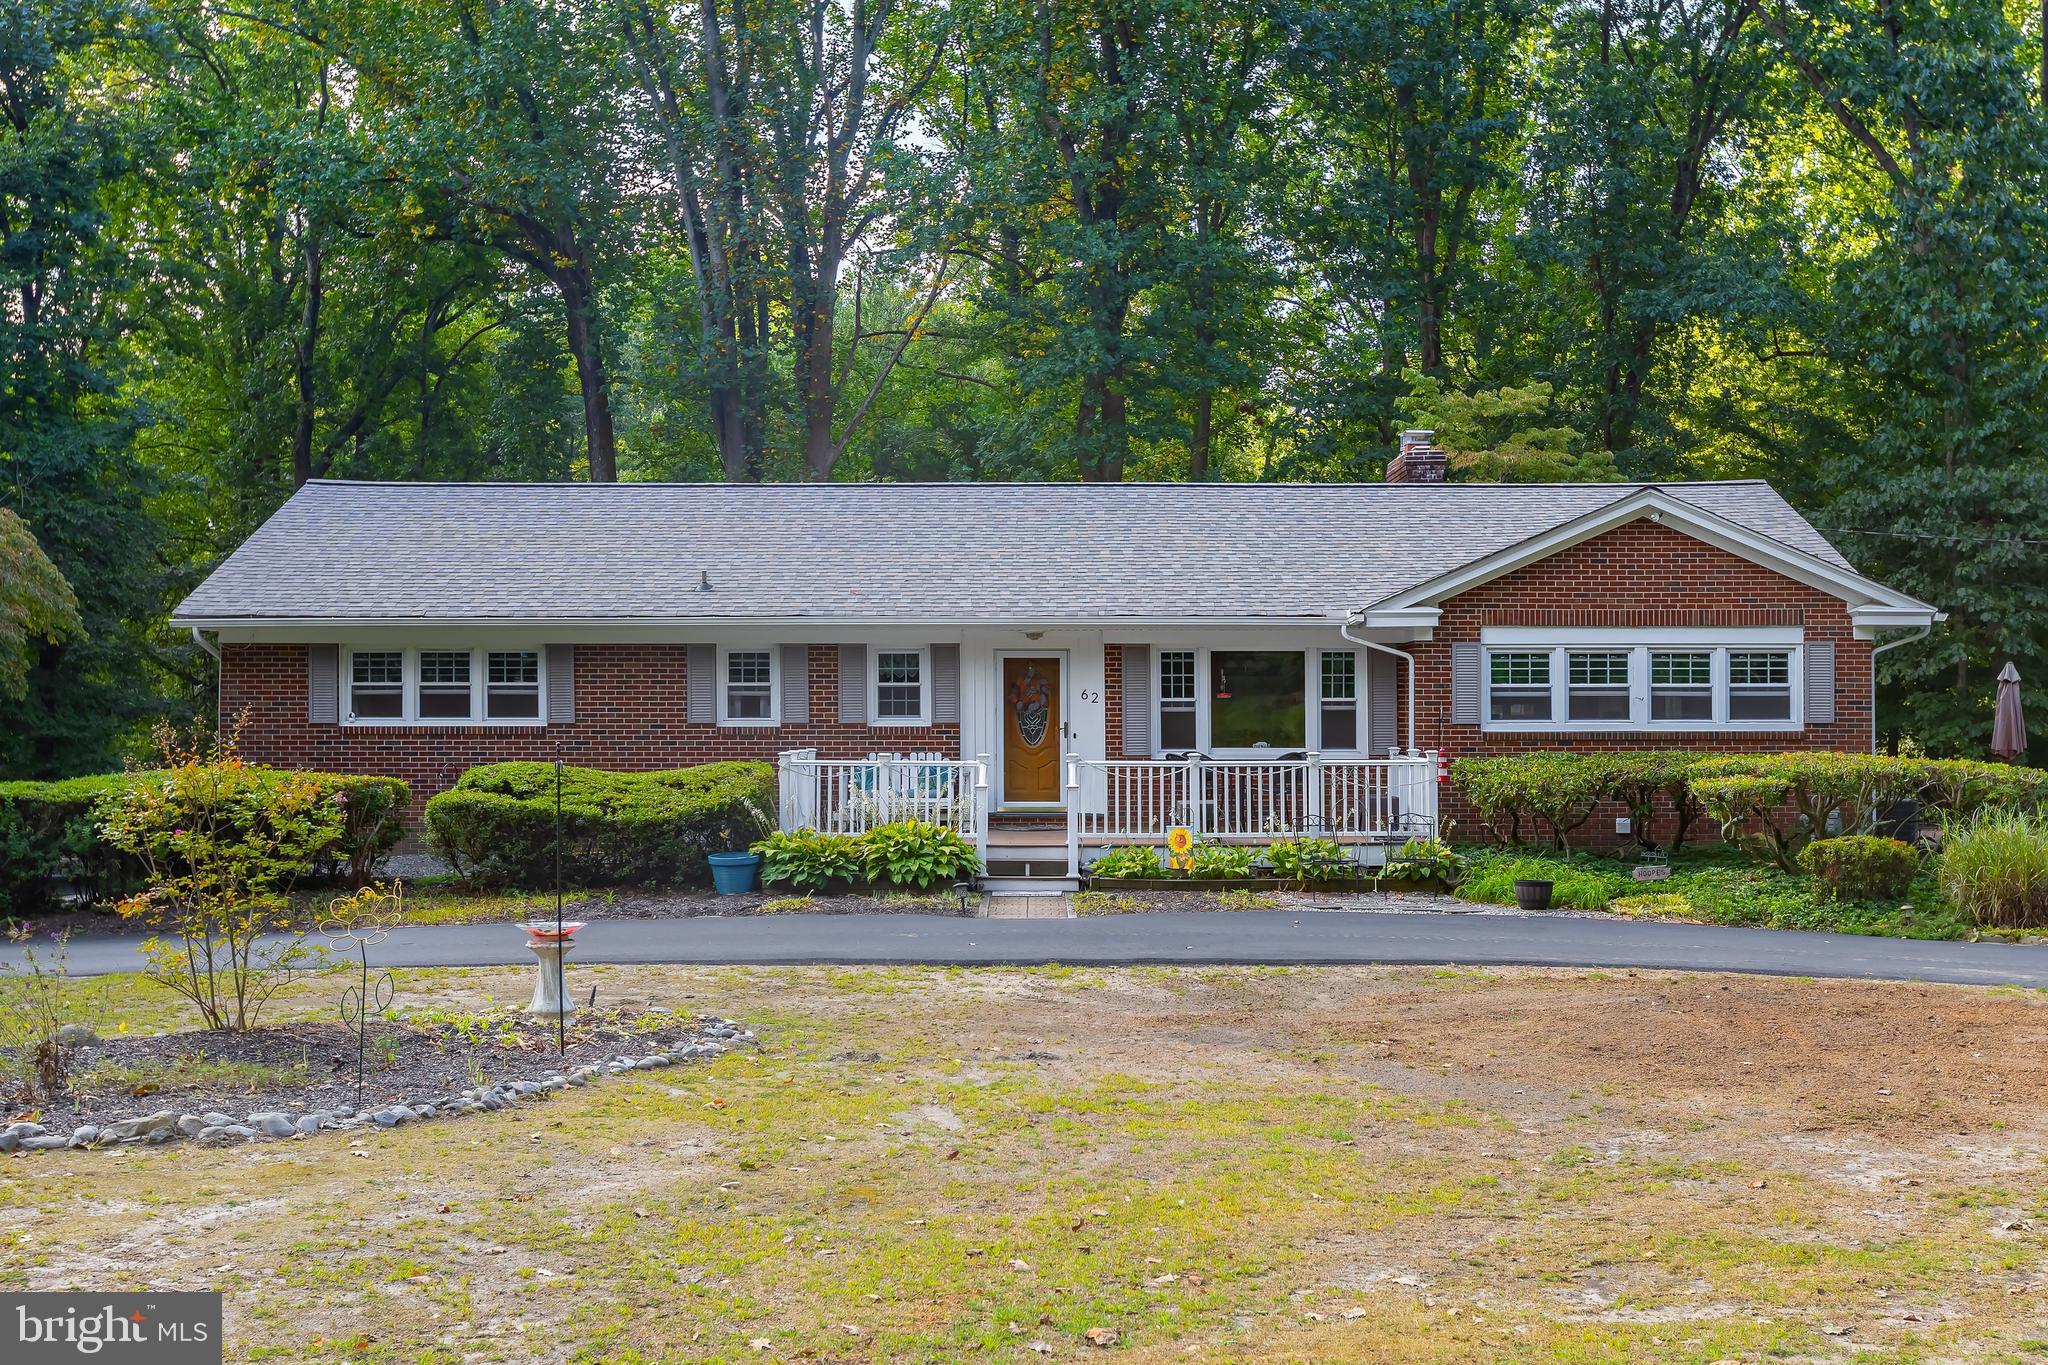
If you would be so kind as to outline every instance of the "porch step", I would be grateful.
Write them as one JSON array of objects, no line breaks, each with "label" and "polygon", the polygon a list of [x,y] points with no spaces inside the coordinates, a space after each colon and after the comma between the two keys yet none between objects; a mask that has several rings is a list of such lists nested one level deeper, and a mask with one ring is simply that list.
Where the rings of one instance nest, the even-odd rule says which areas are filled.
[{"label": "porch step", "polygon": [[987,862],[988,876],[1022,878],[1067,877],[1067,864],[1064,847],[1030,856],[1020,853],[1000,854],[992,849]]},{"label": "porch step", "polygon": [[984,892],[996,896],[1019,895],[1050,895],[1058,893],[1078,891],[1080,887],[1078,879],[1061,876],[991,876],[983,877],[981,885]]},{"label": "porch step", "polygon": [[1062,824],[1057,826],[1037,827],[1016,827],[991,825],[988,834],[990,848],[1018,849],[1054,847],[1065,848],[1066,827]]}]

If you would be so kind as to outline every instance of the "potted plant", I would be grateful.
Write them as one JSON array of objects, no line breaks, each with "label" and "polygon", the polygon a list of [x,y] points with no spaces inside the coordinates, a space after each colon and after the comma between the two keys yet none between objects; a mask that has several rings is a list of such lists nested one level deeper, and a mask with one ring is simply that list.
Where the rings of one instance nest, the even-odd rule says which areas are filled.
[{"label": "potted plant", "polygon": [[1380,873],[1381,883],[1391,883],[1394,890],[1441,894],[1446,893],[1462,881],[1467,861],[1439,837],[1418,837],[1407,840],[1390,856]]},{"label": "potted plant", "polygon": [[1526,912],[1539,912],[1547,910],[1550,906],[1553,892],[1553,882],[1547,879],[1516,879],[1514,883],[1517,907]]},{"label": "potted plant", "polygon": [[718,829],[718,841],[725,850],[707,854],[715,893],[722,896],[747,894],[758,890],[763,856],[750,847],[754,840],[769,830],[773,822],[751,802],[742,798]]}]

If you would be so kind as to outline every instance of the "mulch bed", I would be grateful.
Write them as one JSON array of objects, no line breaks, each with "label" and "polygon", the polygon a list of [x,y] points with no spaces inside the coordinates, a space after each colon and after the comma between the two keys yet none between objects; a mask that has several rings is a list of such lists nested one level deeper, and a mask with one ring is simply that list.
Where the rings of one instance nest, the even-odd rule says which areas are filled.
[{"label": "mulch bed", "polygon": [[[241,1033],[192,1030],[154,1036],[110,1037],[71,1053],[72,1090],[57,1102],[39,1104],[34,1119],[56,1132],[162,1110],[196,1114],[218,1111],[237,1116],[270,1110],[290,1112],[356,1107],[356,1038],[340,1023],[305,1022],[267,1026]],[[449,1024],[378,1021],[371,1026],[362,1093],[362,1107],[436,1100],[479,1084],[540,1079],[578,1065],[600,1063],[618,1055],[663,1052],[702,1040],[712,1021],[658,1011],[632,1012],[599,1010],[571,1019],[566,1053],[557,1053],[554,1025],[509,1012],[490,1015],[473,1039]],[[243,1063],[272,1069],[280,1075],[240,1089],[170,1083],[158,1088],[80,1088],[91,1068],[177,1061]],[[291,1082],[283,1075],[303,1066],[304,1081]]]}]

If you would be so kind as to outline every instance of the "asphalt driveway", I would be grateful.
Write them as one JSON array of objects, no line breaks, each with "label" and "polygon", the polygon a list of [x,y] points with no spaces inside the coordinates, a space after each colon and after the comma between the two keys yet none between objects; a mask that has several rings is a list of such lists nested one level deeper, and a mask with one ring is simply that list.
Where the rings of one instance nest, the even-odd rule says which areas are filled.
[{"label": "asphalt driveway", "polygon": [[[1425,964],[1670,969],[2048,988],[2048,946],[1945,942],[1551,915],[1280,911],[1145,913],[1074,919],[947,918],[924,915],[804,915],[597,920],[580,932],[571,963],[1040,965],[1223,964],[1236,965]],[[372,956],[385,966],[492,966],[530,962],[520,931],[506,923],[397,928]],[[69,946],[70,971],[78,975],[137,970],[139,938],[79,938]],[[0,947],[0,962],[18,957],[17,948]]]}]

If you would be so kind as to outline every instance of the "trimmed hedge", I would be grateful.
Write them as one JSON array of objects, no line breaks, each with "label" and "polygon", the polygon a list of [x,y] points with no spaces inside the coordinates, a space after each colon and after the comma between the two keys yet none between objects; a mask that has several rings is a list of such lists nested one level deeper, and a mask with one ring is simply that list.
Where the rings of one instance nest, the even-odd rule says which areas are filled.
[{"label": "trimmed hedge", "polygon": [[1601,801],[1618,801],[1630,810],[1636,843],[1644,843],[1660,810],[1676,813],[1679,832],[1671,848],[1682,846],[1685,830],[1703,813],[1720,822],[1724,839],[1762,853],[1790,872],[1801,849],[1816,837],[1874,829],[1885,812],[1904,800],[1955,817],[1993,806],[2038,807],[2048,795],[2048,774],[2036,769],[1973,761],[1826,752],[1726,755],[1664,750],[1612,752],[1545,751],[1504,757],[1459,759],[1451,767],[1451,777],[1484,818],[1498,843],[1515,847],[1541,838],[1562,851]]},{"label": "trimmed hedge", "polygon": [[[775,774],[769,764],[724,761],[685,769],[637,773],[570,767],[562,769],[562,876],[570,884],[667,886],[700,883],[708,877],[707,854],[745,848],[769,827],[775,802]],[[450,789],[428,800],[425,831],[432,846],[467,880],[537,889],[553,884],[555,865],[555,769],[550,763],[512,762],[471,768]]]},{"label": "trimmed hedge", "polygon": [[[67,884],[81,889],[91,905],[109,904],[141,886],[143,869],[135,858],[110,846],[100,834],[98,810],[102,802],[116,800],[134,784],[156,780],[154,769],[57,780],[0,783],[0,913],[20,916],[49,911],[57,904],[59,888]],[[343,839],[315,865],[315,876],[363,885],[399,838],[411,791],[402,780],[384,777],[256,768],[252,772],[315,782],[323,795],[337,798],[347,809]]]},{"label": "trimmed hedge", "polygon": [[1868,900],[1899,899],[1907,894],[1920,865],[1919,851],[1907,842],[1882,836],[1848,835],[1815,840],[1807,844],[1798,857],[1799,866],[1819,880],[1828,899]]}]

